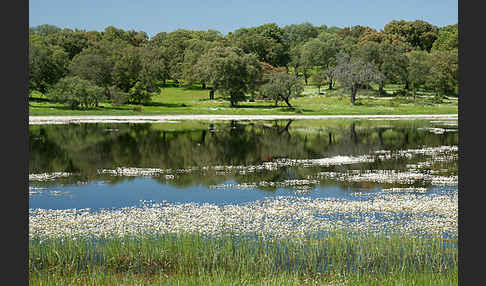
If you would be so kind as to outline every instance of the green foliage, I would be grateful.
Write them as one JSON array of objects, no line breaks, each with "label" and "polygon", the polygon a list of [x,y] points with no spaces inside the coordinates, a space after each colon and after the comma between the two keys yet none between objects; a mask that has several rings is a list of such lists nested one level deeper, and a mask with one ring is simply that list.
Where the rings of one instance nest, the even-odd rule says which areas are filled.
[{"label": "green foliage", "polygon": [[244,54],[240,49],[231,47],[214,47],[202,56],[197,64],[198,68],[201,72],[201,80],[211,85],[213,89],[221,93],[230,100],[231,106],[235,106],[240,101],[245,100],[245,93],[252,92],[256,85],[256,81],[261,77],[262,67],[255,54]]},{"label": "green foliage", "polygon": [[45,24],[41,24],[43,25],[40,25],[30,28],[30,32],[36,34],[40,36],[45,37],[51,34],[57,33],[58,32],[62,29],[54,25]]},{"label": "green foliage", "polygon": [[326,32],[323,32],[316,38],[309,41],[303,46],[302,55],[304,64],[308,66],[317,66],[322,68],[326,68],[334,65],[336,56],[343,47],[343,43],[341,39],[335,34]]},{"label": "green foliage", "polygon": [[383,75],[377,70],[375,66],[368,62],[363,60],[358,57],[351,57],[347,54],[339,54],[337,60],[337,64],[335,70],[335,76],[345,88],[351,91],[351,104],[354,105],[355,101],[356,94],[358,90],[361,86],[369,84],[371,82],[378,82],[382,81]]},{"label": "green foliage", "polygon": [[408,81],[410,82],[414,96],[419,86],[425,84],[427,76],[430,72],[430,66],[428,57],[429,57],[428,53],[424,51],[412,51],[406,55],[409,60],[409,64],[407,68],[408,72]]},{"label": "green foliage", "polygon": [[122,90],[115,86],[110,86],[107,91],[109,98],[111,102],[114,106],[119,106],[129,102],[129,94],[125,92],[122,91]]},{"label": "green foliage", "polygon": [[320,88],[327,83],[328,83],[328,73],[325,71],[321,71],[319,72],[313,73],[311,77],[310,78],[311,83],[317,86],[318,87],[318,91],[320,92]]},{"label": "green foliage", "polygon": [[194,30],[193,33],[193,38],[196,39],[204,41],[213,42],[224,42],[225,40],[224,36],[220,31],[210,29],[206,31],[200,30]]},{"label": "green foliage", "polygon": [[[322,85],[327,82],[330,89],[350,86],[336,79],[336,59],[339,52],[346,53],[353,58],[360,57],[361,61],[371,63],[381,76],[379,80],[379,93],[384,94],[383,85],[391,83],[405,84],[405,89],[413,88],[414,94],[419,87],[441,94],[458,94],[458,69],[457,65],[458,29],[457,24],[438,28],[424,21],[401,21],[389,22],[381,32],[369,27],[355,26],[342,28],[313,25],[309,23],[279,27],[275,22],[253,27],[238,29],[225,35],[215,30],[176,30],[169,33],[161,32],[149,39],[144,31],[124,30],[109,25],[103,32],[65,29],[50,25],[41,25],[29,29],[29,92],[38,91],[43,94],[65,76],[77,76],[102,88],[112,104],[121,105],[125,102],[142,102],[169,81],[177,86],[199,85],[211,87],[224,97],[229,98],[232,105],[243,100],[248,93],[255,99],[255,91],[267,80],[262,77],[262,63],[268,64],[273,68],[287,69],[302,77],[306,85],[310,78],[312,84]],[[409,52],[413,49],[425,51],[423,55]],[[216,47],[227,52],[209,52]]]},{"label": "green foliage", "polygon": [[423,50],[430,51],[434,42],[437,38],[438,28],[435,26],[425,21],[421,20],[409,21],[402,20],[398,21],[394,20],[384,26],[384,32],[390,34],[396,34],[401,36],[405,38],[408,43],[413,47],[419,48]]},{"label": "green foliage", "polygon": [[443,27],[439,29],[438,36],[435,42],[433,43],[432,50],[440,50],[444,51],[457,50],[459,47],[459,40],[458,35],[459,33],[457,24],[453,24],[455,25],[450,25]]},{"label": "green foliage", "polygon": [[398,38],[394,39],[390,39],[382,33],[369,33],[360,38],[360,41],[356,44],[354,54],[364,60],[364,61],[372,63],[383,75],[382,83],[380,82],[379,90],[380,94],[384,94],[383,88],[385,81],[393,83],[402,83],[407,81],[407,73],[408,59],[405,54],[408,49],[407,44]]},{"label": "green foliage", "polygon": [[143,111],[143,107],[141,106],[134,106],[132,109],[133,111],[138,112],[142,112]]},{"label": "green foliage", "polygon": [[150,39],[147,43],[146,45],[151,47],[158,48],[162,47],[163,43],[166,41],[167,37],[167,32],[160,32],[158,33],[152,37]]},{"label": "green foliage", "polygon": [[71,74],[79,77],[93,82],[99,86],[106,87],[112,84],[113,63],[109,59],[98,54],[92,53],[88,50],[86,50],[79,54],[74,57],[70,65],[70,70]]},{"label": "green foliage", "polygon": [[393,93],[394,96],[404,97],[409,95],[409,93],[405,90],[398,90],[394,92]]},{"label": "green foliage", "polygon": [[138,81],[129,89],[128,94],[128,96],[129,102],[137,104],[145,103],[149,103],[152,96],[153,95],[149,92],[148,92],[146,87],[139,81]]},{"label": "green foliage", "polygon": [[140,47],[148,41],[148,36],[145,32],[141,31],[138,32],[133,30],[125,31],[123,29],[119,29],[113,26],[108,26],[102,34],[104,40],[115,42],[117,41],[124,42],[133,46]]},{"label": "green foliage", "polygon": [[254,28],[255,32],[265,37],[273,39],[279,43],[282,43],[284,40],[284,35],[283,31],[277,24],[273,22],[274,23],[269,23],[258,26]]},{"label": "green foliage", "polygon": [[240,48],[243,52],[248,54],[251,53],[257,55],[259,60],[270,64],[273,66],[286,66],[290,60],[289,55],[288,47],[285,43],[284,32],[275,23],[271,23],[251,28],[242,28],[237,30],[233,33],[228,33],[228,39],[233,46]]},{"label": "green foliage", "polygon": [[139,79],[139,74],[142,69],[142,65],[140,53],[140,49],[133,47],[129,46],[122,50],[122,54],[120,58],[115,62],[113,69],[113,83],[118,87],[125,92],[129,92],[130,88],[132,88]]},{"label": "green foliage", "polygon": [[193,39],[194,35],[192,31],[182,29],[178,29],[167,34],[166,37],[162,43],[163,54],[167,56],[167,66],[169,77],[176,82],[183,77],[182,64],[184,60],[184,52],[187,47],[188,43],[187,41]]},{"label": "green foliage", "polygon": [[434,89],[438,93],[444,94],[451,93],[456,93],[457,89],[459,76],[458,65],[458,50],[453,50],[451,51],[434,51],[430,53],[429,57],[430,71],[427,75],[426,80],[426,85]]},{"label": "green foliage", "polygon": [[77,76],[70,76],[61,79],[47,92],[47,97],[54,101],[67,104],[72,109],[82,108],[87,109],[98,106],[99,101],[103,100],[104,94],[104,90],[90,82]]},{"label": "green foliage", "polygon": [[392,43],[383,42],[381,45],[380,50],[383,60],[380,70],[383,74],[386,80],[393,83],[403,83],[407,81],[408,73],[407,66],[408,68],[408,59],[405,53],[406,49],[405,45],[391,44]]},{"label": "green foliage", "polygon": [[68,55],[61,47],[48,44],[45,39],[35,34],[31,33],[29,37],[29,90],[37,90],[43,93],[51,86],[67,74],[69,61]]},{"label": "green foliage", "polygon": [[78,30],[74,31],[70,29],[64,29],[50,34],[46,37],[46,41],[53,45],[61,46],[68,55],[69,59],[71,59],[78,54],[83,50],[93,45],[93,41],[89,39],[88,34],[84,31]]},{"label": "green foliage", "polygon": [[376,32],[376,30],[370,27],[364,26],[357,25],[349,27],[345,27],[337,32],[337,34],[341,36],[343,38],[347,38],[351,40],[354,45],[364,34],[366,34],[372,32]]},{"label": "green foliage", "polygon": [[261,36],[263,35],[246,33],[237,38],[233,40],[234,46],[235,46],[241,49],[246,53],[252,53],[257,55],[259,60],[270,63],[272,65],[276,66],[280,66],[284,65],[285,49],[283,45],[272,38]]},{"label": "green foliage", "polygon": [[216,46],[222,47],[224,45],[220,42],[213,42],[206,40],[196,39],[187,40],[188,45],[184,52],[184,59],[182,63],[182,76],[184,80],[185,84],[190,85],[196,83],[206,83],[203,77],[202,78],[201,65],[197,64],[202,55],[206,53],[212,48]]},{"label": "green foliage", "polygon": [[148,47],[144,47],[139,49],[140,55],[140,69],[137,77],[150,92],[156,91],[160,82],[165,82],[169,77],[169,71],[168,62],[163,50],[155,48]]},{"label": "green foliage", "polygon": [[285,26],[282,28],[283,34],[283,38],[288,42],[290,46],[293,46],[304,43],[312,39],[318,37],[319,33],[323,31],[323,28],[315,26],[309,22],[305,22],[300,24],[294,24]]},{"label": "green foliage", "polygon": [[290,59],[289,66],[293,68],[296,74],[298,75],[302,74],[306,85],[308,84],[308,79],[311,75],[311,68],[308,63],[308,59],[306,59],[303,55],[303,48],[304,44],[300,43],[302,44],[297,44],[291,47],[289,53]]},{"label": "green foliage", "polygon": [[304,88],[301,79],[295,76],[296,75],[291,75],[286,72],[279,72],[268,75],[268,82],[261,87],[261,92],[265,99],[266,98],[275,101],[276,106],[279,101],[284,101],[291,108],[290,99],[298,96],[303,92]]}]

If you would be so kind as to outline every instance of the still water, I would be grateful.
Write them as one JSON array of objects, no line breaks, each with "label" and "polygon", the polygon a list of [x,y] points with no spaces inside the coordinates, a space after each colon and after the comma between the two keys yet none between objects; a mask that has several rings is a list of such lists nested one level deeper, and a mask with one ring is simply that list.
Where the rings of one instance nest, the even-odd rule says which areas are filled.
[{"label": "still water", "polygon": [[446,192],[457,192],[457,147],[458,143],[457,120],[368,120],[327,120],[229,121],[210,122],[206,121],[185,121],[165,123],[90,123],[55,125],[30,125],[29,130],[30,155],[29,174],[29,208],[34,209],[108,209],[138,206],[147,202],[185,203],[190,202],[221,205],[242,204],[265,199],[286,196],[306,198],[332,198],[348,200],[363,200],[380,193],[398,191],[429,196]]}]

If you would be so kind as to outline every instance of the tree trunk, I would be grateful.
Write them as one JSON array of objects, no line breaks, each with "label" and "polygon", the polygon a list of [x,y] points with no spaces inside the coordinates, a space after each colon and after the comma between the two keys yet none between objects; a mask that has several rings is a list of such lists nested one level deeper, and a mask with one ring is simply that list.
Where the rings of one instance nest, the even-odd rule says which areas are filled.
[{"label": "tree trunk", "polygon": [[355,130],[355,122],[352,122],[350,126],[351,139],[353,140],[354,144],[357,144],[358,142],[358,138],[357,134]]},{"label": "tree trunk", "polygon": [[351,94],[351,105],[354,105],[355,104],[355,100],[358,87],[358,84],[354,84],[352,87]]},{"label": "tree trunk", "polygon": [[231,120],[230,122],[231,130],[235,130],[237,128],[237,124],[236,120]]},{"label": "tree trunk", "polygon": [[284,128],[284,130],[288,132],[288,130],[290,126],[293,121],[294,120],[290,119],[289,120],[287,124]]},{"label": "tree trunk", "polygon": [[290,103],[288,98],[284,98],[285,103],[291,108],[292,108],[292,105]]},{"label": "tree trunk", "polygon": [[200,143],[202,145],[204,145],[206,136],[206,130],[203,130],[202,133]]},{"label": "tree trunk", "polygon": [[202,88],[205,89],[206,89],[206,84],[204,81],[202,84]]},{"label": "tree trunk", "polygon": [[290,105],[289,98],[290,97],[280,96],[280,98],[282,98],[289,107],[292,108],[292,105]]},{"label": "tree trunk", "polygon": [[385,82],[381,81],[379,83],[379,89],[378,91],[380,96],[386,95],[385,94],[383,89],[384,87],[384,83]]},{"label": "tree trunk", "polygon": [[409,90],[409,82],[407,79],[405,82],[405,89],[408,90]]},{"label": "tree trunk", "polygon": [[250,97],[249,102],[255,102],[255,93],[254,89],[252,89]]},{"label": "tree trunk", "polygon": [[331,77],[329,79],[329,90],[332,90],[333,85],[333,81]]}]

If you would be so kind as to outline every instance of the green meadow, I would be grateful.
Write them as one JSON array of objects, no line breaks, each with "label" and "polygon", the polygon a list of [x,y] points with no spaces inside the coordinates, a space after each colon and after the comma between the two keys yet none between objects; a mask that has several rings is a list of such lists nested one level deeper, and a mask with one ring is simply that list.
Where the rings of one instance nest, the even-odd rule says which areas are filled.
[{"label": "green meadow", "polygon": [[29,116],[54,115],[158,115],[183,114],[217,114],[240,115],[353,115],[426,114],[458,114],[458,97],[445,97],[438,99],[429,93],[418,93],[417,98],[392,95],[397,90],[401,88],[397,85],[390,85],[385,88],[389,96],[381,97],[377,95],[377,88],[358,91],[357,102],[354,106],[350,104],[349,96],[340,89],[327,90],[321,87],[319,93],[317,87],[310,86],[306,87],[302,95],[291,100],[293,109],[282,103],[276,106],[273,101],[260,100],[240,102],[237,107],[230,107],[230,102],[216,93],[215,100],[209,100],[209,90],[196,86],[182,87],[167,85],[159,89],[160,93],[152,97],[151,102],[143,105],[126,104],[117,106],[110,103],[100,103],[98,108],[86,110],[72,110],[63,104],[51,102],[39,93],[33,93],[29,99]]}]

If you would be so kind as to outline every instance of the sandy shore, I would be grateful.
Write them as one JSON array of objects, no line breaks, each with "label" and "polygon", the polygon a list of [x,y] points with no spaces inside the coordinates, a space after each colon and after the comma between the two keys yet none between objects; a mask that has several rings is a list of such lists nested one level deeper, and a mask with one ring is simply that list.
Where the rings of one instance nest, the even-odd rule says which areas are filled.
[{"label": "sandy shore", "polygon": [[296,120],[311,119],[316,119],[320,120],[341,118],[372,119],[458,119],[458,114],[443,114],[441,115],[165,115],[143,116],[29,116],[29,124],[57,124],[80,123],[151,123],[176,121],[185,120],[200,120],[211,121],[234,120],[265,120],[292,119]]}]

